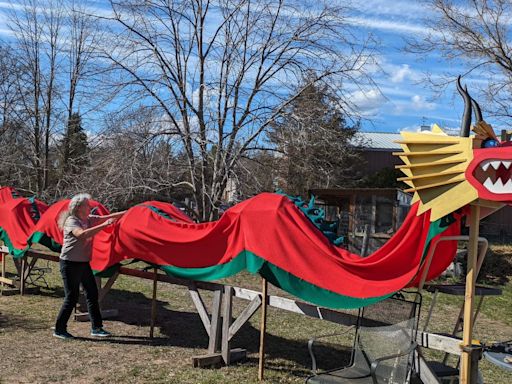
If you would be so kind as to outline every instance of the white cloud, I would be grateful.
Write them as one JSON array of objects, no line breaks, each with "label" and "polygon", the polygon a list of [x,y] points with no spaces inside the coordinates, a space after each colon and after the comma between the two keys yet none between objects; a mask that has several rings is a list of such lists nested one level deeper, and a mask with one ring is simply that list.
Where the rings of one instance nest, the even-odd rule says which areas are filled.
[{"label": "white cloud", "polygon": [[390,74],[390,78],[391,82],[395,83],[399,83],[403,82],[406,78],[410,78],[413,74],[413,73],[408,64],[404,64],[399,67],[398,67]]},{"label": "white cloud", "polygon": [[431,110],[435,109],[436,105],[432,103],[426,101],[423,96],[417,94],[413,96],[412,95],[411,102],[413,109],[420,110]]},{"label": "white cloud", "polygon": [[418,125],[408,125],[410,126],[406,126],[397,130],[397,133],[405,131],[410,132],[421,132],[422,128],[422,126]]},{"label": "white cloud", "polygon": [[367,91],[360,90],[353,92],[350,96],[350,100],[354,105],[358,111],[360,113],[365,116],[375,115],[378,111],[381,106],[386,103],[386,99],[379,90],[372,89]]},{"label": "white cloud", "polygon": [[350,24],[356,26],[364,27],[397,33],[412,35],[428,35],[426,34],[440,35],[441,33],[437,31],[429,29],[420,23],[413,23],[401,22],[394,20],[386,20],[377,18],[357,17],[349,17],[345,20]]},{"label": "white cloud", "polygon": [[393,1],[385,0],[366,0],[364,1],[359,1],[353,2],[353,8],[356,10],[365,14],[371,14],[385,16],[397,16],[403,19],[412,19],[421,17],[432,13],[431,9],[421,2],[406,0],[397,0]]}]

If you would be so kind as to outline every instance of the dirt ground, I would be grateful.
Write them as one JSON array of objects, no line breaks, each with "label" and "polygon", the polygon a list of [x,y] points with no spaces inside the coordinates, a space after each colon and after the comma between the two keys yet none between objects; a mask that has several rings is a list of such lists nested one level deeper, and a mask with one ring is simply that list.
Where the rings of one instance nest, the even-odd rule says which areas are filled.
[{"label": "dirt ground", "polygon": [[[68,330],[79,339],[71,341],[64,341],[53,337],[51,328],[63,299],[62,287],[55,264],[51,264],[52,272],[47,277],[49,289],[44,288],[37,294],[0,296],[0,383],[257,383],[257,355],[259,344],[259,311],[233,339],[232,347],[247,348],[249,360],[232,366],[215,369],[192,368],[191,357],[206,353],[208,338],[186,289],[166,284],[159,284],[157,326],[154,340],[149,338],[151,282],[121,275],[108,296],[103,308],[117,308],[120,314],[114,319],[105,321],[105,327],[115,335],[111,338],[98,340],[89,336],[89,323],[70,321]],[[341,326],[269,308],[266,356],[266,383],[302,383],[310,373],[310,363],[306,343],[311,336],[343,330]],[[512,306],[512,289],[506,291],[505,302],[496,304],[492,298],[478,321],[477,336],[485,340],[512,340],[512,319],[492,316],[504,305]],[[457,303],[441,300],[438,309],[434,314],[431,330],[449,332],[458,313]],[[348,348],[329,345],[319,350],[328,360],[323,369],[343,365],[349,357]],[[487,383],[504,384],[512,382],[512,374],[507,374],[484,362],[480,365]],[[229,281],[233,284],[255,289],[259,288],[258,277],[242,274]],[[235,301],[235,316],[242,308],[241,303]],[[427,312],[429,297],[426,296],[423,314]],[[205,293],[207,305],[211,298]]]}]

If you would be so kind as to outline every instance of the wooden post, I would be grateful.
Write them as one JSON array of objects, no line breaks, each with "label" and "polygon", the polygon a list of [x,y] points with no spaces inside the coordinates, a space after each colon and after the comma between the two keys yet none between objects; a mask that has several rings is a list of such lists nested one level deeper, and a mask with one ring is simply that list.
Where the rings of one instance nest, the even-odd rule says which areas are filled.
[{"label": "wooden post", "polygon": [[224,290],[222,318],[222,327],[221,348],[221,352],[225,365],[229,366],[231,362],[231,352],[230,345],[229,330],[232,320],[232,312],[233,290],[233,286],[225,286]]},{"label": "wooden post", "polygon": [[213,297],[211,313],[210,328],[209,339],[208,352],[211,354],[216,353],[219,347],[220,339],[219,337],[221,329],[221,323],[220,319],[221,315],[221,304],[223,291],[222,287],[215,290]]},{"label": "wooden post", "polygon": [[[6,254],[2,253],[0,253],[1,261],[1,273],[2,279],[6,279],[5,278],[6,268]],[[2,289],[2,291],[5,285],[4,280],[2,280],[1,285]]]},{"label": "wooden post", "polygon": [[258,374],[258,380],[261,381],[264,379],[264,363],[265,355],[264,357],[265,347],[265,340],[266,328],[267,312],[268,296],[267,291],[268,285],[267,281],[264,277],[262,280],[262,298],[261,311],[260,334],[259,359]]},{"label": "wooden post", "polygon": [[477,259],[479,228],[480,206],[476,205],[471,205],[470,230],[468,248],[468,253],[464,311],[463,334],[463,348],[460,372],[460,384],[471,384],[476,378],[471,378],[471,366],[472,354],[470,350],[472,343],[473,313],[473,307],[476,279]]},{"label": "wooden post", "polygon": [[158,270],[155,266],[154,270],[153,287],[152,300],[151,313],[150,334],[150,338],[154,338],[154,329],[156,318],[157,311],[156,302],[157,288],[158,274]]},{"label": "wooden post", "polygon": [[24,256],[21,261],[21,267],[19,275],[20,281],[20,295],[23,296],[25,291],[25,280],[26,260],[26,256]]}]

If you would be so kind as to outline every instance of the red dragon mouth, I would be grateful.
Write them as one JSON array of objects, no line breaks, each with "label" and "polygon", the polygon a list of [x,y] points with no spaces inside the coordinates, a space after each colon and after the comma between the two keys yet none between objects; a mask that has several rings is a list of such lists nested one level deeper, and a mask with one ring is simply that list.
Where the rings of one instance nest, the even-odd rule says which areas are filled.
[{"label": "red dragon mouth", "polygon": [[495,194],[501,194],[512,193],[512,161],[508,160],[493,160],[489,159],[482,162],[476,167],[473,173],[474,177],[489,191]]},{"label": "red dragon mouth", "polygon": [[477,189],[480,198],[497,201],[512,201],[512,147],[506,148],[482,149],[474,149],[474,157],[466,173],[467,180]]}]

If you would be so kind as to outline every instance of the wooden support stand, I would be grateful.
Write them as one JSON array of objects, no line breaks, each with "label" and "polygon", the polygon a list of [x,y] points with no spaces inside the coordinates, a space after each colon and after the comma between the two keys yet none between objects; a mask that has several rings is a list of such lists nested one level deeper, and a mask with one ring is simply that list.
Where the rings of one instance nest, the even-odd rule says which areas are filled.
[{"label": "wooden support stand", "polygon": [[156,305],[157,291],[157,285],[158,269],[154,267],[154,277],[153,282],[152,301],[151,312],[150,333],[151,340],[154,336],[154,329],[156,321],[157,309]]},{"label": "wooden support stand", "polygon": [[[106,283],[99,292],[99,300],[102,301],[120,274],[187,287],[209,339],[208,346],[208,353],[202,356],[195,356],[192,360],[194,367],[205,367],[225,364],[226,360],[232,363],[246,357],[246,350],[239,348],[230,348],[231,340],[241,328],[264,303],[262,313],[262,325],[260,329],[263,335],[263,341],[260,345],[260,355],[264,350],[265,320],[266,316],[265,308],[269,306],[290,312],[347,326],[356,325],[357,315],[351,311],[345,312],[324,308],[297,300],[276,296],[267,295],[266,281],[262,281],[262,292],[239,287],[229,287],[216,283],[187,280],[126,267],[121,267]],[[419,332],[417,340],[419,346],[460,356],[462,353],[459,339],[453,337],[424,332]],[[237,318],[231,321],[233,296],[249,302]],[[59,258],[55,253],[44,251],[28,251],[27,256],[58,262]],[[199,289],[213,292],[212,304],[208,311],[199,291]],[[429,383],[429,369],[420,369],[420,376],[425,383]],[[117,310],[103,310],[101,315],[105,318],[117,315]],[[79,313],[74,317],[80,321],[89,321],[88,313]],[[478,354],[467,352],[473,360],[471,369],[475,369]],[[419,366],[425,366],[425,361],[420,361]],[[6,252],[6,247],[0,247],[0,251]],[[5,274],[1,277],[6,279]]]},{"label": "wooden support stand", "polygon": [[[193,367],[200,368],[205,368],[215,366],[219,366],[223,365],[224,361],[223,355],[219,352],[218,353],[208,354],[204,355],[194,356],[192,358]],[[246,349],[239,348],[235,348],[230,350],[230,361],[235,362],[245,360],[247,356]]]},{"label": "wooden support stand", "polygon": [[265,350],[265,338],[266,332],[267,312],[268,296],[267,292],[268,286],[267,280],[263,278],[262,281],[262,305],[260,327],[260,336],[259,355],[258,376],[258,380],[261,381],[264,379],[264,372]]},{"label": "wooden support stand", "polygon": [[468,251],[465,298],[464,309],[463,337],[462,354],[460,373],[460,384],[476,384],[477,375],[471,373],[477,370],[478,364],[478,360],[474,358],[474,349],[472,343],[473,317],[473,308],[476,279],[477,261],[478,243],[480,212],[480,205],[471,205],[470,229]]}]

